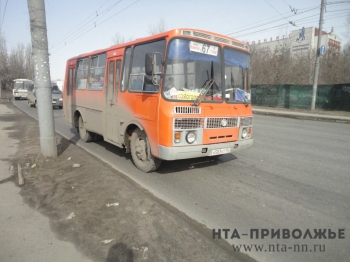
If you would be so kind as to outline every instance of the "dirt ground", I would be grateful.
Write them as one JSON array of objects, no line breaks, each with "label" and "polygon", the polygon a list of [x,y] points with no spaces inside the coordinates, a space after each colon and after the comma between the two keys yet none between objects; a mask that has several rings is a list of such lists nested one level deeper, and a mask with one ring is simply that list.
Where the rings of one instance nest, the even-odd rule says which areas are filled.
[{"label": "dirt ground", "polygon": [[[0,103],[4,103],[17,113],[10,115],[0,115],[0,121],[9,121],[17,123],[11,128],[11,136],[21,141],[16,155],[8,161],[14,166],[12,181],[17,184],[17,164],[21,165],[25,181],[25,185],[21,187],[21,193],[24,202],[39,212],[49,217],[51,227],[59,239],[73,242],[78,250],[88,257],[95,261],[205,261],[255,261],[247,256],[233,251],[228,243],[222,240],[213,240],[211,230],[189,218],[184,214],[157,198],[124,175],[116,171],[65,139],[57,135],[58,152],[59,156],[55,158],[48,158],[42,157],[40,151],[38,122],[25,114],[12,105],[7,99],[0,99]],[[81,167],[72,167],[78,163]]]}]

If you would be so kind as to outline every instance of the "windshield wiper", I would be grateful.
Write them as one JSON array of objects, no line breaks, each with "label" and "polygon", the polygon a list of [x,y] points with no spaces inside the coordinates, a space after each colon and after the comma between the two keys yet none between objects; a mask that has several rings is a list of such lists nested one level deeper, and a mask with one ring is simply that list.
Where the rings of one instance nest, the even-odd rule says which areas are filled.
[{"label": "windshield wiper", "polygon": [[200,93],[192,105],[193,106],[198,106],[202,101],[207,94],[209,90],[213,85],[214,84],[213,71],[213,61],[211,61],[211,77],[209,80],[209,74],[207,70],[207,72],[208,78],[203,85]]},{"label": "windshield wiper", "polygon": [[212,86],[214,82],[214,80],[212,79],[207,79],[201,89],[201,91],[196,99],[192,105],[193,106],[198,106],[204,98],[208,92],[208,91]]}]

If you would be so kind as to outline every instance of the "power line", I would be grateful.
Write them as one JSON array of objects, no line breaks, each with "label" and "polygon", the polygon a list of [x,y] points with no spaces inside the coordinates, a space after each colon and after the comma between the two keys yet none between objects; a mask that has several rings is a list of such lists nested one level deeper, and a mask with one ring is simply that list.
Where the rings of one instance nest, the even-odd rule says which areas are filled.
[{"label": "power line", "polygon": [[88,29],[73,39],[69,41],[69,42],[55,50],[56,51],[52,51],[51,54],[58,51],[59,50],[68,44],[74,41],[84,35],[92,30],[96,27],[104,23],[113,17],[119,14],[125,10],[142,0],[138,0],[133,3],[129,5],[115,14],[104,20],[101,23],[97,24],[92,28]]},{"label": "power line", "polygon": [[337,4],[350,3],[350,1],[340,1],[336,2],[328,2],[327,5]]},{"label": "power line", "polygon": [[[72,34],[72,32],[74,33],[77,27],[81,24],[85,24],[85,21],[89,20],[90,18],[94,16],[94,18],[96,13],[97,15],[98,10],[102,8],[103,5],[109,1],[110,0],[106,0],[95,12],[86,19],[81,22],[78,26],[74,28],[69,32],[62,37],[63,38]],[[57,43],[55,42],[53,45],[54,45]]]},{"label": "power line", "polygon": [[[283,20],[285,19],[283,18],[284,19],[280,19],[269,22],[258,26],[250,27],[252,28],[243,29],[239,31],[233,32],[226,35],[231,35],[239,33],[243,31],[251,30],[252,29],[257,29],[255,28],[260,27],[273,23]],[[300,13],[297,15],[300,15],[307,12],[315,10],[315,9],[319,9],[319,7],[315,7]],[[296,15],[292,15],[288,17],[287,18],[294,16]]]},{"label": "power line", "polygon": [[[60,44],[66,42],[69,38],[73,37],[76,32],[85,27],[89,26],[89,24],[88,23],[92,21],[98,16],[100,17],[95,21],[101,20],[100,19],[105,15],[113,8],[123,0],[120,0],[107,8],[99,14],[97,13],[108,0],[103,4],[101,5],[99,9],[98,9],[91,15],[77,26],[77,27],[68,33],[62,38],[58,41],[53,44],[51,48],[54,48]],[[81,24],[82,24],[80,27],[78,26]],[[89,18],[93,17],[92,18],[92,19]]]},{"label": "power line", "polygon": [[296,26],[294,22],[290,21],[287,20],[289,19],[284,18],[282,14],[273,6],[266,0],[263,0],[268,4],[277,12],[285,19],[291,24],[294,26]]},{"label": "power line", "polygon": [[6,0],[5,9],[4,8],[4,13],[0,27],[0,33],[2,28],[2,27],[5,15],[7,6],[8,0]]},{"label": "power line", "polygon": [[[250,32],[245,33],[247,34],[243,34],[235,36],[236,38],[254,34],[257,33],[271,31],[276,29],[274,28],[282,27],[290,24],[286,24],[282,24],[275,26],[273,26],[268,28],[262,29],[256,31]],[[333,14],[330,16],[325,17],[329,20],[331,19],[335,19],[340,17],[344,17],[347,15],[343,14],[340,14],[343,16],[339,16],[339,14]],[[317,15],[314,15],[296,20],[296,22],[302,21],[306,19],[309,19],[316,16],[317,18],[319,15],[320,14],[315,14]],[[308,20],[303,22],[314,22],[319,20],[316,18],[312,18],[314,19],[308,21]],[[341,28],[341,26],[340,26],[336,28]]]}]

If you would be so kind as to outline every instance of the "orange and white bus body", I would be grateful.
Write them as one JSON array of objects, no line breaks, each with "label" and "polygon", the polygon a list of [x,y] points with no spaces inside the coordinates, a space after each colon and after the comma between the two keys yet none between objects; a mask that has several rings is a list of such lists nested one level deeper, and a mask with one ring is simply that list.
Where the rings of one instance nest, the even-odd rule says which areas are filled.
[{"label": "orange and white bus body", "polygon": [[167,32],[89,53],[72,58],[67,61],[64,94],[64,107],[66,120],[79,130],[81,139],[87,142],[103,136],[104,140],[117,146],[125,148],[127,153],[131,152],[133,162],[137,167],[146,172],[153,171],[159,167],[161,160],[173,160],[220,155],[248,148],[252,145],[252,124],[253,116],[250,102],[249,87],[249,54],[247,45],[233,38],[205,31],[192,29],[175,29]]}]

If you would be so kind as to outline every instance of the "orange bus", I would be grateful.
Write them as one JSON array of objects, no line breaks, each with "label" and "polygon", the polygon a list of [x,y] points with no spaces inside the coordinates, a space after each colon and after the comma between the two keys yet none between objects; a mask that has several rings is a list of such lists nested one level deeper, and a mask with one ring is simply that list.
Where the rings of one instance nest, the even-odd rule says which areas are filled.
[{"label": "orange bus", "polygon": [[145,172],[155,171],[160,165],[162,160],[174,160],[222,155],[251,147],[253,143],[252,134],[253,115],[250,101],[249,68],[249,52],[247,44],[231,37],[196,29],[175,29],[170,31],[77,56],[67,60],[64,94],[64,107],[65,118],[78,130],[81,140],[89,142],[101,137],[108,142],[124,149],[131,154],[132,160],[136,167]]}]

